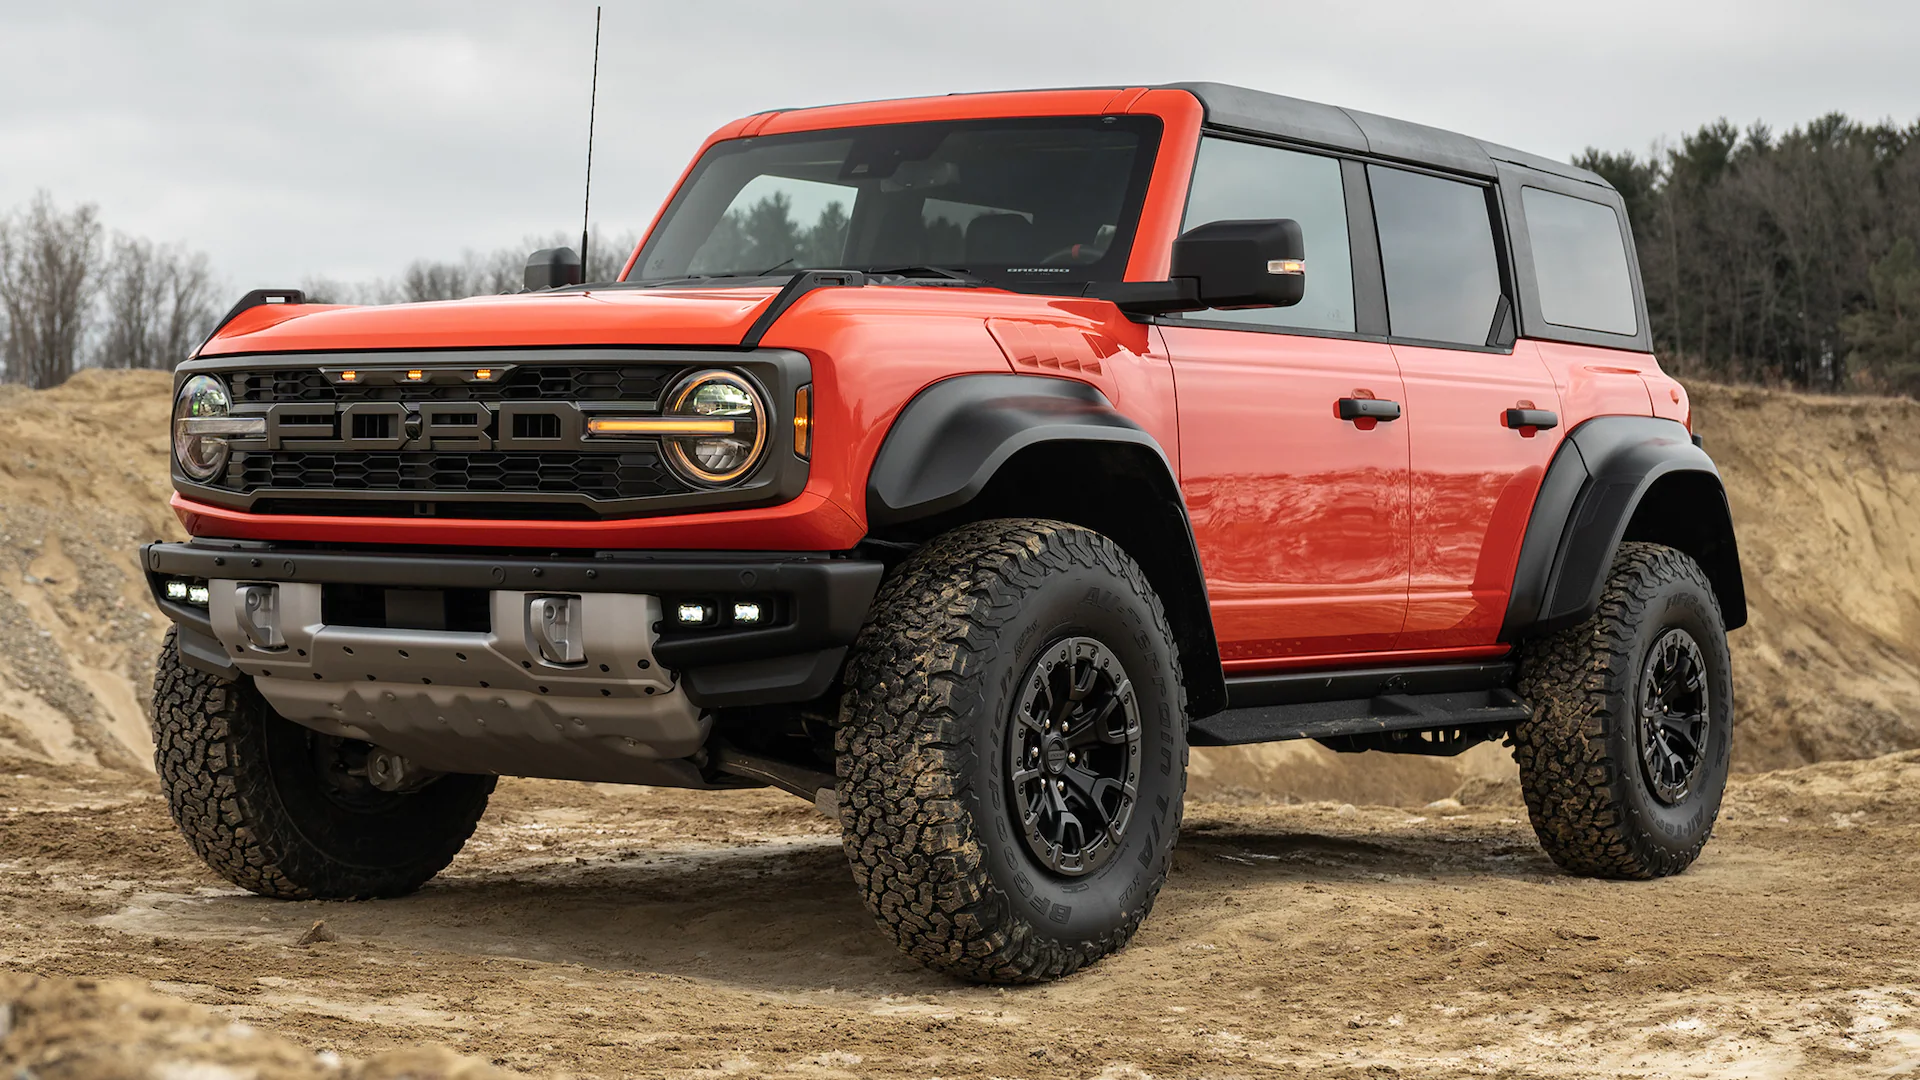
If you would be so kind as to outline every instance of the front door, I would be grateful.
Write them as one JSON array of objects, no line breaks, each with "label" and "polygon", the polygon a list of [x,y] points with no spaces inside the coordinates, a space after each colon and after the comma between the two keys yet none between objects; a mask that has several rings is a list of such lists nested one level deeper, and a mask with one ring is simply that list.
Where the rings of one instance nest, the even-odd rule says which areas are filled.
[{"label": "front door", "polygon": [[1345,656],[1389,649],[1402,628],[1407,602],[1409,530],[1408,424],[1400,420],[1340,419],[1340,399],[1400,402],[1405,398],[1392,351],[1385,344],[1190,326],[1163,328],[1177,386],[1183,486],[1207,583],[1222,657],[1230,670],[1257,668],[1266,660]]},{"label": "front door", "polygon": [[1162,330],[1177,389],[1182,481],[1209,590],[1222,658],[1230,671],[1330,661],[1391,648],[1405,621],[1410,544],[1408,426],[1402,419],[1341,415],[1340,401],[1380,403],[1347,411],[1380,413],[1403,401],[1402,380],[1390,345],[1355,335],[1355,305],[1345,186],[1340,161],[1320,155],[1208,136],[1199,145],[1184,228],[1221,220],[1292,218],[1302,225],[1308,268],[1307,294],[1298,306],[1276,309],[1201,312],[1165,321]]}]

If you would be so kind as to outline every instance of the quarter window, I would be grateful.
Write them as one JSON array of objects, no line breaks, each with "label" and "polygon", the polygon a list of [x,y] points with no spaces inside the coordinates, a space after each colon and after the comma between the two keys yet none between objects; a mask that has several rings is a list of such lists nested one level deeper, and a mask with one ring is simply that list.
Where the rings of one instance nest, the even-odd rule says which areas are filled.
[{"label": "quarter window", "polygon": [[1485,188],[1475,185],[1382,166],[1368,166],[1388,302],[1390,332],[1397,337],[1476,346],[1485,345],[1491,333],[1502,290]]},{"label": "quarter window", "polygon": [[1547,322],[1561,326],[1625,335],[1637,333],[1638,322],[1626,252],[1618,215],[1612,207],[1527,186],[1521,193],[1543,317]]},{"label": "quarter window", "polygon": [[1198,318],[1304,329],[1351,332],[1355,328],[1351,262],[1344,193],[1339,163],[1333,158],[1209,137],[1201,140],[1182,231],[1213,221],[1292,218],[1302,227],[1307,265],[1306,291],[1301,303],[1293,307],[1208,311]]}]

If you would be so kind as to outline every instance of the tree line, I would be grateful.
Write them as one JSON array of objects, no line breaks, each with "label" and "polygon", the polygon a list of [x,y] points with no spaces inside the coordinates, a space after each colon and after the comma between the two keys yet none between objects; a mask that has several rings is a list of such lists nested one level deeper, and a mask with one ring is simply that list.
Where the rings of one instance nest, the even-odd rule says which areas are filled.
[{"label": "tree line", "polygon": [[[62,208],[44,191],[24,206],[0,214],[0,380],[40,388],[57,386],[82,367],[171,370],[203,341],[239,292],[215,276],[207,256],[178,243],[165,244],[106,229],[94,204]],[[396,278],[352,283],[312,276],[300,285],[312,302],[378,304],[455,299],[520,290],[527,254],[541,247],[579,246],[579,236],[530,237],[519,246],[466,254],[454,260],[415,260]],[[633,235],[605,237],[597,230],[589,236],[588,280],[606,281],[616,277],[637,240]]]},{"label": "tree line", "polygon": [[1631,220],[1643,276],[1655,346],[1669,370],[1730,382],[1776,383],[1810,390],[1920,394],[1920,125],[1866,124],[1833,113],[1780,135],[1757,123],[1743,132],[1722,119],[1646,156],[1589,149],[1574,162],[1601,174],[1621,192]]},{"label": "tree line", "polygon": [[[1759,123],[1743,131],[1723,119],[1645,154],[1587,149],[1574,162],[1601,174],[1621,192],[1632,221],[1656,349],[1670,371],[1729,382],[1778,384],[1825,392],[1920,393],[1920,125],[1866,124],[1835,113],[1779,134]],[[235,291],[214,276],[204,253],[105,230],[93,205],[62,209],[45,193],[0,218],[0,378],[37,387],[56,385],[81,366],[172,368],[203,338]],[[578,243],[578,238],[555,235],[450,260],[416,260],[396,279],[353,283],[313,277],[303,284],[311,299],[334,303],[385,303],[446,299],[516,290],[528,251]],[[845,240],[846,216],[832,203],[811,226],[793,222],[788,200],[777,195],[728,214],[700,258],[730,271],[791,261],[813,266]],[[610,280],[635,244],[632,235],[604,239],[596,232],[590,243],[587,280]]]}]

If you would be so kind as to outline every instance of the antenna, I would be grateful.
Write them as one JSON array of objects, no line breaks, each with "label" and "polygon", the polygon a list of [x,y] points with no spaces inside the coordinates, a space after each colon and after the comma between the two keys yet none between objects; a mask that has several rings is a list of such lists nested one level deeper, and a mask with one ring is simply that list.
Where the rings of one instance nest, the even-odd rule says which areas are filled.
[{"label": "antenna", "polygon": [[583,224],[580,248],[581,272],[583,281],[588,277],[588,248],[594,127],[597,104],[597,74],[601,21],[601,8],[597,4],[590,97],[589,133],[587,148],[585,195],[583,199]]}]

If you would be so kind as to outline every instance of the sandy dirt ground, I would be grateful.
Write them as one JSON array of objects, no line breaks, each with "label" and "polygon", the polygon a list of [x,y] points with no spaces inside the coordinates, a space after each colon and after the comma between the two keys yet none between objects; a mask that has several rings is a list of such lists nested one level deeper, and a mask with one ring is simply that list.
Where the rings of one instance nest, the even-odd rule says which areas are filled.
[{"label": "sandy dirt ground", "polygon": [[0,1079],[156,1076],[166,1080],[538,1076],[1217,1077],[1262,1076],[1920,1076],[1920,956],[1911,929],[1919,888],[1920,697],[1920,405],[1895,401],[1846,402],[1697,386],[1696,421],[1726,475],[1741,538],[1754,623],[1736,634],[1736,780],[1722,824],[1701,863],[1680,878],[1648,884],[1604,884],[1562,876],[1541,855],[1519,805],[1510,756],[1490,745],[1449,761],[1337,755],[1302,744],[1195,753],[1188,825],[1159,907],[1129,951],[1059,985],[1020,990],[964,988],[900,959],[862,911],[829,821],[780,793],[697,794],[509,780],[454,867],[414,898],[361,905],[277,904],[234,891],[199,865],[173,831],[147,765],[146,700],[158,625],[132,559],[138,541],[180,535],[165,503],[165,375],[90,372],[50,392],[0,391]]},{"label": "sandy dirt ground", "polygon": [[[363,904],[279,903],[236,892],[200,868],[177,839],[149,780],[48,769],[0,779],[0,967],[49,978],[38,1025],[30,996],[13,1005],[14,1039],[0,1041],[0,1076],[342,1076],[335,1062],[368,1061],[350,1075],[390,1075],[392,1051],[444,1048],[411,1075],[487,1075],[477,1069],[585,1076],[1078,1077],[1595,1077],[1871,1076],[1920,1069],[1920,752],[1740,779],[1709,852],[1687,875],[1654,883],[1602,883],[1566,877],[1546,862],[1516,805],[1405,808],[1200,802],[1191,808],[1169,888],[1131,949],[1059,985],[1013,990],[959,986],[909,964],[869,924],[828,823],[791,796],[757,792],[704,795],[507,780],[475,839],[447,873],[411,899]],[[128,1053],[146,1072],[95,1068],[89,1056]],[[226,1061],[230,1074],[178,1072],[167,1061]],[[150,991],[212,1008],[196,1017]],[[299,945],[317,920],[334,939]],[[137,1036],[127,1021],[163,1007]]]}]

